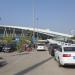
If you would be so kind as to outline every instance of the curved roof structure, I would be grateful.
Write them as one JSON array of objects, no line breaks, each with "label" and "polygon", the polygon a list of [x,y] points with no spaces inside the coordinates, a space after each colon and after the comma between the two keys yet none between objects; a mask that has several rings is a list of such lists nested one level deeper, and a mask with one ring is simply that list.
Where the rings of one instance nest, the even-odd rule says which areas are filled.
[{"label": "curved roof structure", "polygon": [[59,36],[68,37],[72,37],[72,35],[62,33],[51,31],[48,29],[39,29],[35,28],[25,27],[13,25],[0,25],[0,27],[4,27],[13,28],[19,29],[28,30],[41,33],[52,36]]}]

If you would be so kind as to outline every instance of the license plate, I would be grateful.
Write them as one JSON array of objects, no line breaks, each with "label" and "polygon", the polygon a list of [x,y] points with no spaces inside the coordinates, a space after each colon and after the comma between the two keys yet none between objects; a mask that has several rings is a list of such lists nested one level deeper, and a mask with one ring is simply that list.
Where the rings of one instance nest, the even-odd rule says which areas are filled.
[{"label": "license plate", "polygon": [[73,56],[73,59],[75,59],[75,56]]}]

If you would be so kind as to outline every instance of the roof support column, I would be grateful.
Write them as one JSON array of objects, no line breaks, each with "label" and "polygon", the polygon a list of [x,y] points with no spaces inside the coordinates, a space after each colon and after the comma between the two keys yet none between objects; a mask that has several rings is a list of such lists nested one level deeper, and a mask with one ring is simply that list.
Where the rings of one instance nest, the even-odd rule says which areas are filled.
[{"label": "roof support column", "polygon": [[13,30],[13,37],[16,37],[15,31],[15,27]]},{"label": "roof support column", "polygon": [[4,37],[7,36],[7,31],[5,27],[4,30]]}]

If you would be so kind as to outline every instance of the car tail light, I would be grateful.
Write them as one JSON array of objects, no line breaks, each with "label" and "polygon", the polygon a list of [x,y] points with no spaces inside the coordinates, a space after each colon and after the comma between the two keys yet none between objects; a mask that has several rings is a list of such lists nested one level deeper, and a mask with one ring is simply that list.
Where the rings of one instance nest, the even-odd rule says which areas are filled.
[{"label": "car tail light", "polygon": [[63,54],[63,57],[71,57],[71,54]]}]

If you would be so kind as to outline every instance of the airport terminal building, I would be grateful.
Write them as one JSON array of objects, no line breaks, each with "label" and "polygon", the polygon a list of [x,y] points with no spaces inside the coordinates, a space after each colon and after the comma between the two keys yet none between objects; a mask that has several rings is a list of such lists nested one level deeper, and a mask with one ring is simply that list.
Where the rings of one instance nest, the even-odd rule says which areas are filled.
[{"label": "airport terminal building", "polygon": [[[33,32],[35,33],[35,35],[38,35],[40,37],[42,35],[42,37],[44,36],[44,39],[54,38],[53,37],[63,37],[63,38],[72,37],[72,35],[64,34],[63,33],[58,33],[58,32],[51,31],[49,29],[37,29],[37,28],[24,27],[24,26],[16,26],[16,25],[0,25],[0,37],[7,36],[11,35],[12,37],[20,37],[20,36],[32,36]],[[39,35],[38,35],[39,34]]]}]

